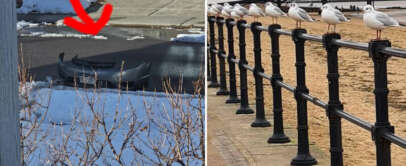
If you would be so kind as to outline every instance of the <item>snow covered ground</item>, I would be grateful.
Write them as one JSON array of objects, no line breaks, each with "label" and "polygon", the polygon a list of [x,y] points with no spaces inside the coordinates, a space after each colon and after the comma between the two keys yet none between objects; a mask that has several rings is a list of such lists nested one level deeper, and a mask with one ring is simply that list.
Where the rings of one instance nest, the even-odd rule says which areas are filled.
[{"label": "snow covered ground", "polygon": [[[84,161],[98,165],[119,165],[120,161],[124,165],[155,165],[161,162],[166,163],[175,157],[174,151],[178,150],[182,156],[182,162],[188,165],[202,165],[202,160],[197,157],[202,155],[199,149],[201,141],[204,137],[201,132],[203,126],[202,113],[204,100],[193,95],[181,94],[175,94],[169,95],[164,93],[146,92],[121,92],[109,89],[75,89],[70,87],[60,86],[49,88],[43,88],[47,83],[34,83],[25,85],[21,92],[22,96],[29,96],[26,98],[22,97],[24,108],[20,115],[23,120],[23,134],[28,135],[24,142],[25,147],[24,152],[26,165],[51,165],[62,162],[68,165],[83,165]],[[174,165],[181,165],[181,164],[174,159]]]},{"label": "snow covered ground", "polygon": [[204,44],[205,42],[205,34],[178,34],[176,37],[171,39],[171,41],[184,42],[196,43],[200,43]]},{"label": "snow covered ground", "polygon": [[[69,0],[24,0],[23,3],[22,7],[17,9],[17,13],[24,14],[31,13],[29,12],[49,13],[57,13],[59,14],[64,13],[68,13],[70,14],[75,13]],[[91,2],[95,2],[97,0],[80,0],[81,3],[84,8],[85,9],[89,7],[91,3]]]}]

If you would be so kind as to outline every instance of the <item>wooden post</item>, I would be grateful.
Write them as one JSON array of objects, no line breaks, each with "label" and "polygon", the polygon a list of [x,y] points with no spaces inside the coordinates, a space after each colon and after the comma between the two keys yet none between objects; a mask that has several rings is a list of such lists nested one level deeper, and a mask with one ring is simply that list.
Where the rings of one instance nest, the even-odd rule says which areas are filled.
[{"label": "wooden post", "polygon": [[0,7],[0,103],[1,107],[0,112],[0,133],[2,133],[0,137],[0,166],[17,166],[21,165],[20,156],[20,145],[19,124],[18,87],[17,60],[17,44],[16,21],[16,0],[0,0]]}]

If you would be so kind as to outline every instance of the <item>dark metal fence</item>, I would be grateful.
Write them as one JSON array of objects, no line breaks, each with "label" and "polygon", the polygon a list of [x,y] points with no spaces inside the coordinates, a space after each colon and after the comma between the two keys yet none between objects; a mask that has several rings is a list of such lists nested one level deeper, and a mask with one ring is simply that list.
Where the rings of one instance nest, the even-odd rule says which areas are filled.
[{"label": "dark metal fence", "polygon": [[[271,124],[266,120],[264,112],[263,78],[271,82],[273,93],[273,112],[274,116],[273,135],[268,139],[268,143],[285,143],[291,140],[284,134],[283,123],[283,115],[281,87],[293,93],[297,103],[298,139],[298,149],[297,156],[291,160],[291,165],[313,165],[317,163],[316,159],[311,156],[309,148],[307,113],[307,102],[310,102],[326,110],[329,121],[331,166],[343,166],[341,119],[344,119],[370,132],[376,145],[377,166],[391,166],[391,154],[390,150],[391,142],[406,149],[406,140],[395,135],[394,128],[389,122],[388,109],[387,64],[388,57],[406,58],[406,50],[392,48],[389,40],[373,40],[368,43],[362,43],[340,40],[340,35],[335,33],[318,36],[307,34],[305,29],[295,29],[291,31],[283,30],[280,25],[275,24],[264,27],[258,21],[248,25],[243,19],[237,22],[232,19],[225,20],[220,17],[208,16],[210,37],[209,42],[210,69],[211,83],[209,87],[218,87],[217,79],[216,56],[220,62],[220,89],[216,95],[231,95],[226,103],[235,103],[240,101],[240,107],[236,114],[249,114],[255,112],[248,106],[247,81],[247,71],[252,72],[255,78],[256,110],[256,118],[251,127],[265,127]],[[340,47],[368,51],[374,65],[376,120],[375,124],[371,124],[353,115],[346,113],[339,98],[339,78],[337,53]],[[311,95],[306,85],[305,58],[305,41],[321,42],[326,50],[328,73],[327,72],[329,100],[327,103]],[[290,36],[295,45],[297,85],[296,87],[286,84],[280,72],[279,49],[279,39],[280,35]],[[261,42],[260,35],[263,31],[268,32],[271,39],[272,76],[265,73],[261,62]],[[254,38],[254,56],[255,62],[254,67],[247,65],[246,52],[245,32],[249,28]],[[233,29],[236,25],[239,33],[239,49],[240,59],[236,59],[234,52],[234,42]],[[240,72],[240,82],[241,100],[237,98],[235,64],[237,64]],[[224,51],[223,23],[227,28],[228,54]],[[226,87],[225,59],[227,59],[229,70],[229,78],[230,92]],[[217,24],[219,49],[216,48],[215,33],[215,24]]]}]

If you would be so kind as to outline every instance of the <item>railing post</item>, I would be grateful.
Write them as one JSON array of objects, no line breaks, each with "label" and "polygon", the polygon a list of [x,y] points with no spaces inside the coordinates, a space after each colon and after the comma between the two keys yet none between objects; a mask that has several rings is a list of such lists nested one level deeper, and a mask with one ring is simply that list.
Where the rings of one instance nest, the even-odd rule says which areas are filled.
[{"label": "railing post", "polygon": [[331,166],[343,166],[343,158],[342,151],[343,153],[342,142],[341,118],[334,113],[336,108],[343,110],[343,106],[339,98],[339,83],[338,60],[338,52],[339,46],[333,44],[332,41],[335,39],[341,39],[340,35],[336,33],[332,33],[323,35],[323,45],[327,52],[327,62],[328,72],[327,76],[329,84],[328,83],[329,89],[329,100],[328,104],[327,115],[329,119],[330,141]]},{"label": "railing post", "polygon": [[230,23],[234,21],[233,19],[227,19],[226,22],[227,29],[228,43],[228,55],[227,59],[229,66],[229,77],[230,93],[229,97],[226,101],[226,103],[239,103],[240,101],[241,100],[237,97],[236,82],[235,63],[231,60],[233,59],[237,58],[236,57],[234,53],[234,42],[233,29],[234,25]]},{"label": "railing post", "polygon": [[210,66],[211,68],[210,74],[211,78],[211,83],[207,86],[213,88],[220,86],[219,85],[217,79],[216,59],[216,55],[214,51],[216,50],[215,41],[215,29],[214,31],[215,16],[209,16],[209,17],[208,21],[209,25],[210,47],[210,51],[209,51],[211,62]]},{"label": "railing post", "polygon": [[374,63],[374,76],[375,88],[374,92],[375,94],[376,116],[376,122],[373,128],[372,135],[373,139],[375,142],[376,146],[377,166],[391,166],[391,152],[390,148],[391,142],[385,139],[382,135],[386,132],[394,132],[394,127],[390,125],[388,113],[388,95],[389,91],[387,85],[387,61],[390,55],[383,54],[379,52],[386,47],[390,47],[391,43],[387,40],[374,40],[369,43],[369,54],[372,59]]},{"label": "railing post", "polygon": [[276,81],[282,81],[283,79],[280,72],[280,65],[279,42],[279,34],[275,32],[277,29],[281,29],[281,26],[277,24],[273,24],[268,27],[268,31],[270,38],[271,36],[272,53],[271,57],[272,59],[272,77],[271,82],[273,93],[273,111],[274,115],[273,116],[274,120],[273,135],[268,139],[268,143],[285,143],[290,142],[290,139],[285,135],[283,125],[283,117],[282,98],[281,87],[276,84]]},{"label": "railing post", "polygon": [[226,78],[225,67],[225,58],[222,56],[225,54],[224,45],[224,36],[223,32],[224,18],[220,17],[217,18],[218,37],[219,47],[218,52],[217,56],[218,55],[220,66],[220,88],[217,92],[216,94],[219,95],[228,95],[229,93],[227,90]]},{"label": "railing post", "polygon": [[207,52],[206,67],[206,75],[207,81],[211,81],[211,77],[210,62],[210,55],[209,57],[210,51],[210,46],[208,42],[206,46],[207,51],[205,52]]},{"label": "railing post", "polygon": [[298,140],[298,149],[297,156],[291,160],[291,165],[313,165],[317,164],[316,159],[311,156],[309,148],[308,128],[307,111],[307,101],[301,97],[300,93],[308,93],[309,91],[306,85],[305,80],[305,63],[304,48],[305,40],[299,37],[301,34],[306,33],[306,29],[294,29],[292,32],[292,39],[295,43],[296,55],[296,62],[297,86],[295,90],[295,94],[294,95],[297,102],[297,118]]},{"label": "railing post", "polygon": [[247,23],[245,20],[240,20],[237,22],[237,26],[239,33],[239,44],[240,60],[238,65],[240,73],[240,88],[241,98],[240,107],[236,112],[236,114],[251,114],[255,112],[249,107],[248,91],[247,84],[247,69],[242,65],[248,64],[247,60],[246,59],[246,51],[245,32],[246,28],[243,25]]},{"label": "railing post", "polygon": [[253,127],[269,127],[270,123],[265,119],[264,100],[263,91],[263,78],[257,73],[261,72],[265,72],[262,66],[261,57],[261,42],[260,37],[261,31],[257,29],[257,26],[261,26],[262,24],[258,22],[255,22],[251,24],[251,30],[253,35],[254,45],[254,50],[253,48],[254,53],[255,63],[254,72],[253,72],[255,80],[256,100],[256,117],[255,121],[250,125]]}]

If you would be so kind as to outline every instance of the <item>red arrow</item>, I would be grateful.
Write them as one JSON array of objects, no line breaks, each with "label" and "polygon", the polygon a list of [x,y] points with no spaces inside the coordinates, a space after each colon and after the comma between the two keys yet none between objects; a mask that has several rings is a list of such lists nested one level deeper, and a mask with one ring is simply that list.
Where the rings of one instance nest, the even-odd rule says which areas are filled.
[{"label": "red arrow", "polygon": [[76,20],[71,17],[68,17],[64,18],[64,24],[80,32],[87,34],[97,35],[101,29],[105,26],[110,19],[111,13],[112,15],[113,8],[111,4],[106,4],[104,8],[101,16],[97,22],[96,22],[88,15],[83,7],[80,2],[80,0],[70,0],[71,3],[75,11],[79,17],[82,21],[83,22],[80,22]]}]

